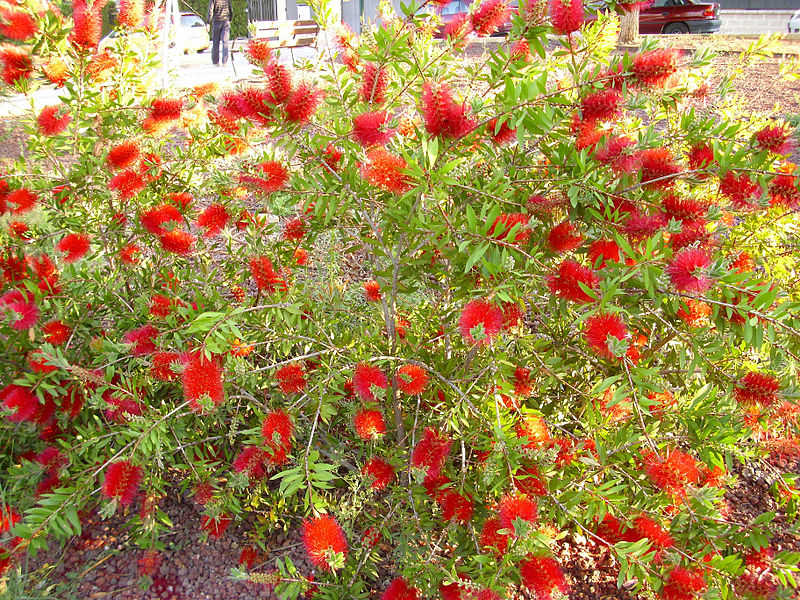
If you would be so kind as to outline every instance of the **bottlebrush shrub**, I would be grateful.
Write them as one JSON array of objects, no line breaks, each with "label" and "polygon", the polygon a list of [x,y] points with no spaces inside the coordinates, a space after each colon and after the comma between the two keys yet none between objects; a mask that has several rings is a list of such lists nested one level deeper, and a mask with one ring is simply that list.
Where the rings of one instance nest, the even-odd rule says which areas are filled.
[{"label": "bottlebrush shrub", "polygon": [[[731,511],[724,498],[735,462],[796,457],[800,313],[796,267],[800,168],[787,161],[797,133],[757,115],[744,118],[731,87],[735,70],[713,89],[713,56],[645,46],[635,55],[611,55],[619,24],[612,15],[584,25],[580,2],[529,2],[512,20],[509,41],[477,60],[462,51],[509,13],[504,1],[483,2],[445,41],[433,39],[439,17],[415,4],[357,35],[332,24],[330,7],[318,0],[313,7],[331,41],[319,58],[294,69],[255,43],[246,53],[259,65],[254,80],[224,89],[214,85],[151,94],[147,43],[97,52],[100,7],[78,0],[74,26],[58,13],[15,5],[3,26],[16,28],[1,50],[4,82],[24,93],[47,81],[59,86],[64,105],[29,114],[30,150],[0,177],[1,494],[0,561],[14,575],[23,554],[79,532],[86,511],[124,511],[138,547],[162,552],[168,522],[157,508],[169,484],[192,490],[202,535],[225,536],[254,511],[253,545],[261,544],[276,527],[300,529],[316,573],[300,573],[287,561],[245,563],[234,575],[272,585],[286,599],[314,588],[319,598],[417,597],[507,597],[518,587],[539,598],[556,597],[574,584],[557,551],[563,536],[587,537],[617,562],[620,580],[662,598],[733,597],[757,579],[789,586],[798,557],[772,546],[778,523]],[[799,498],[794,477],[769,482],[791,521]],[[767,42],[756,42],[744,61],[765,53]],[[556,29],[539,18],[546,6]],[[548,50],[546,34],[562,34]],[[379,580],[377,563],[392,572]]]}]

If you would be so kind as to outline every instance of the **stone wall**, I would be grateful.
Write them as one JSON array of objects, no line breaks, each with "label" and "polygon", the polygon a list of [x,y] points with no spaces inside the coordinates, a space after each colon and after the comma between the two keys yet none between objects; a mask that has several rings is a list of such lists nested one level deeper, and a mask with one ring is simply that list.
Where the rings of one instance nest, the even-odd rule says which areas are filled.
[{"label": "stone wall", "polygon": [[735,10],[722,8],[721,13],[722,24],[719,33],[728,34],[748,34],[779,33],[787,33],[787,24],[794,11],[790,10]]}]

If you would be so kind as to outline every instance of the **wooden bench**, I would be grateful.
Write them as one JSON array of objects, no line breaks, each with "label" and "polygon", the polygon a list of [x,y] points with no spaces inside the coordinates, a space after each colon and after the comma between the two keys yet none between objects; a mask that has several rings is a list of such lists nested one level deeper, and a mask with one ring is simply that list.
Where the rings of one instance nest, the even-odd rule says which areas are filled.
[{"label": "wooden bench", "polygon": [[252,39],[263,39],[268,41],[271,49],[284,48],[294,48],[314,45],[319,31],[319,26],[314,20],[296,20],[292,21],[251,21],[248,31]]}]

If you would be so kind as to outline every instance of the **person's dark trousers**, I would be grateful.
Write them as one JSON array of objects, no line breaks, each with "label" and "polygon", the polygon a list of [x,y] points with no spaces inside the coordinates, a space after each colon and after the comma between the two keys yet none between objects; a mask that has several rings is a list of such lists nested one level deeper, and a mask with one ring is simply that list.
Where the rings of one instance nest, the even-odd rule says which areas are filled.
[{"label": "person's dark trousers", "polygon": [[220,55],[220,41],[222,45],[222,55],[221,57],[223,65],[227,63],[229,51],[230,21],[212,21],[212,50],[211,54],[212,62],[215,66],[219,63]]}]

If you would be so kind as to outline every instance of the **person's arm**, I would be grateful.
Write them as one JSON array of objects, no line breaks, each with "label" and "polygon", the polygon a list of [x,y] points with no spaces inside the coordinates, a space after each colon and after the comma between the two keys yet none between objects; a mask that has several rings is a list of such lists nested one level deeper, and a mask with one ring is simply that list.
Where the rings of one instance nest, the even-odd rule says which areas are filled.
[{"label": "person's arm", "polygon": [[229,20],[232,21],[234,13],[233,14],[232,1],[230,0],[228,0],[229,16]]},{"label": "person's arm", "polygon": [[209,0],[208,12],[207,21],[209,24],[212,20],[212,16],[213,16],[212,12],[213,8],[214,0]]}]

